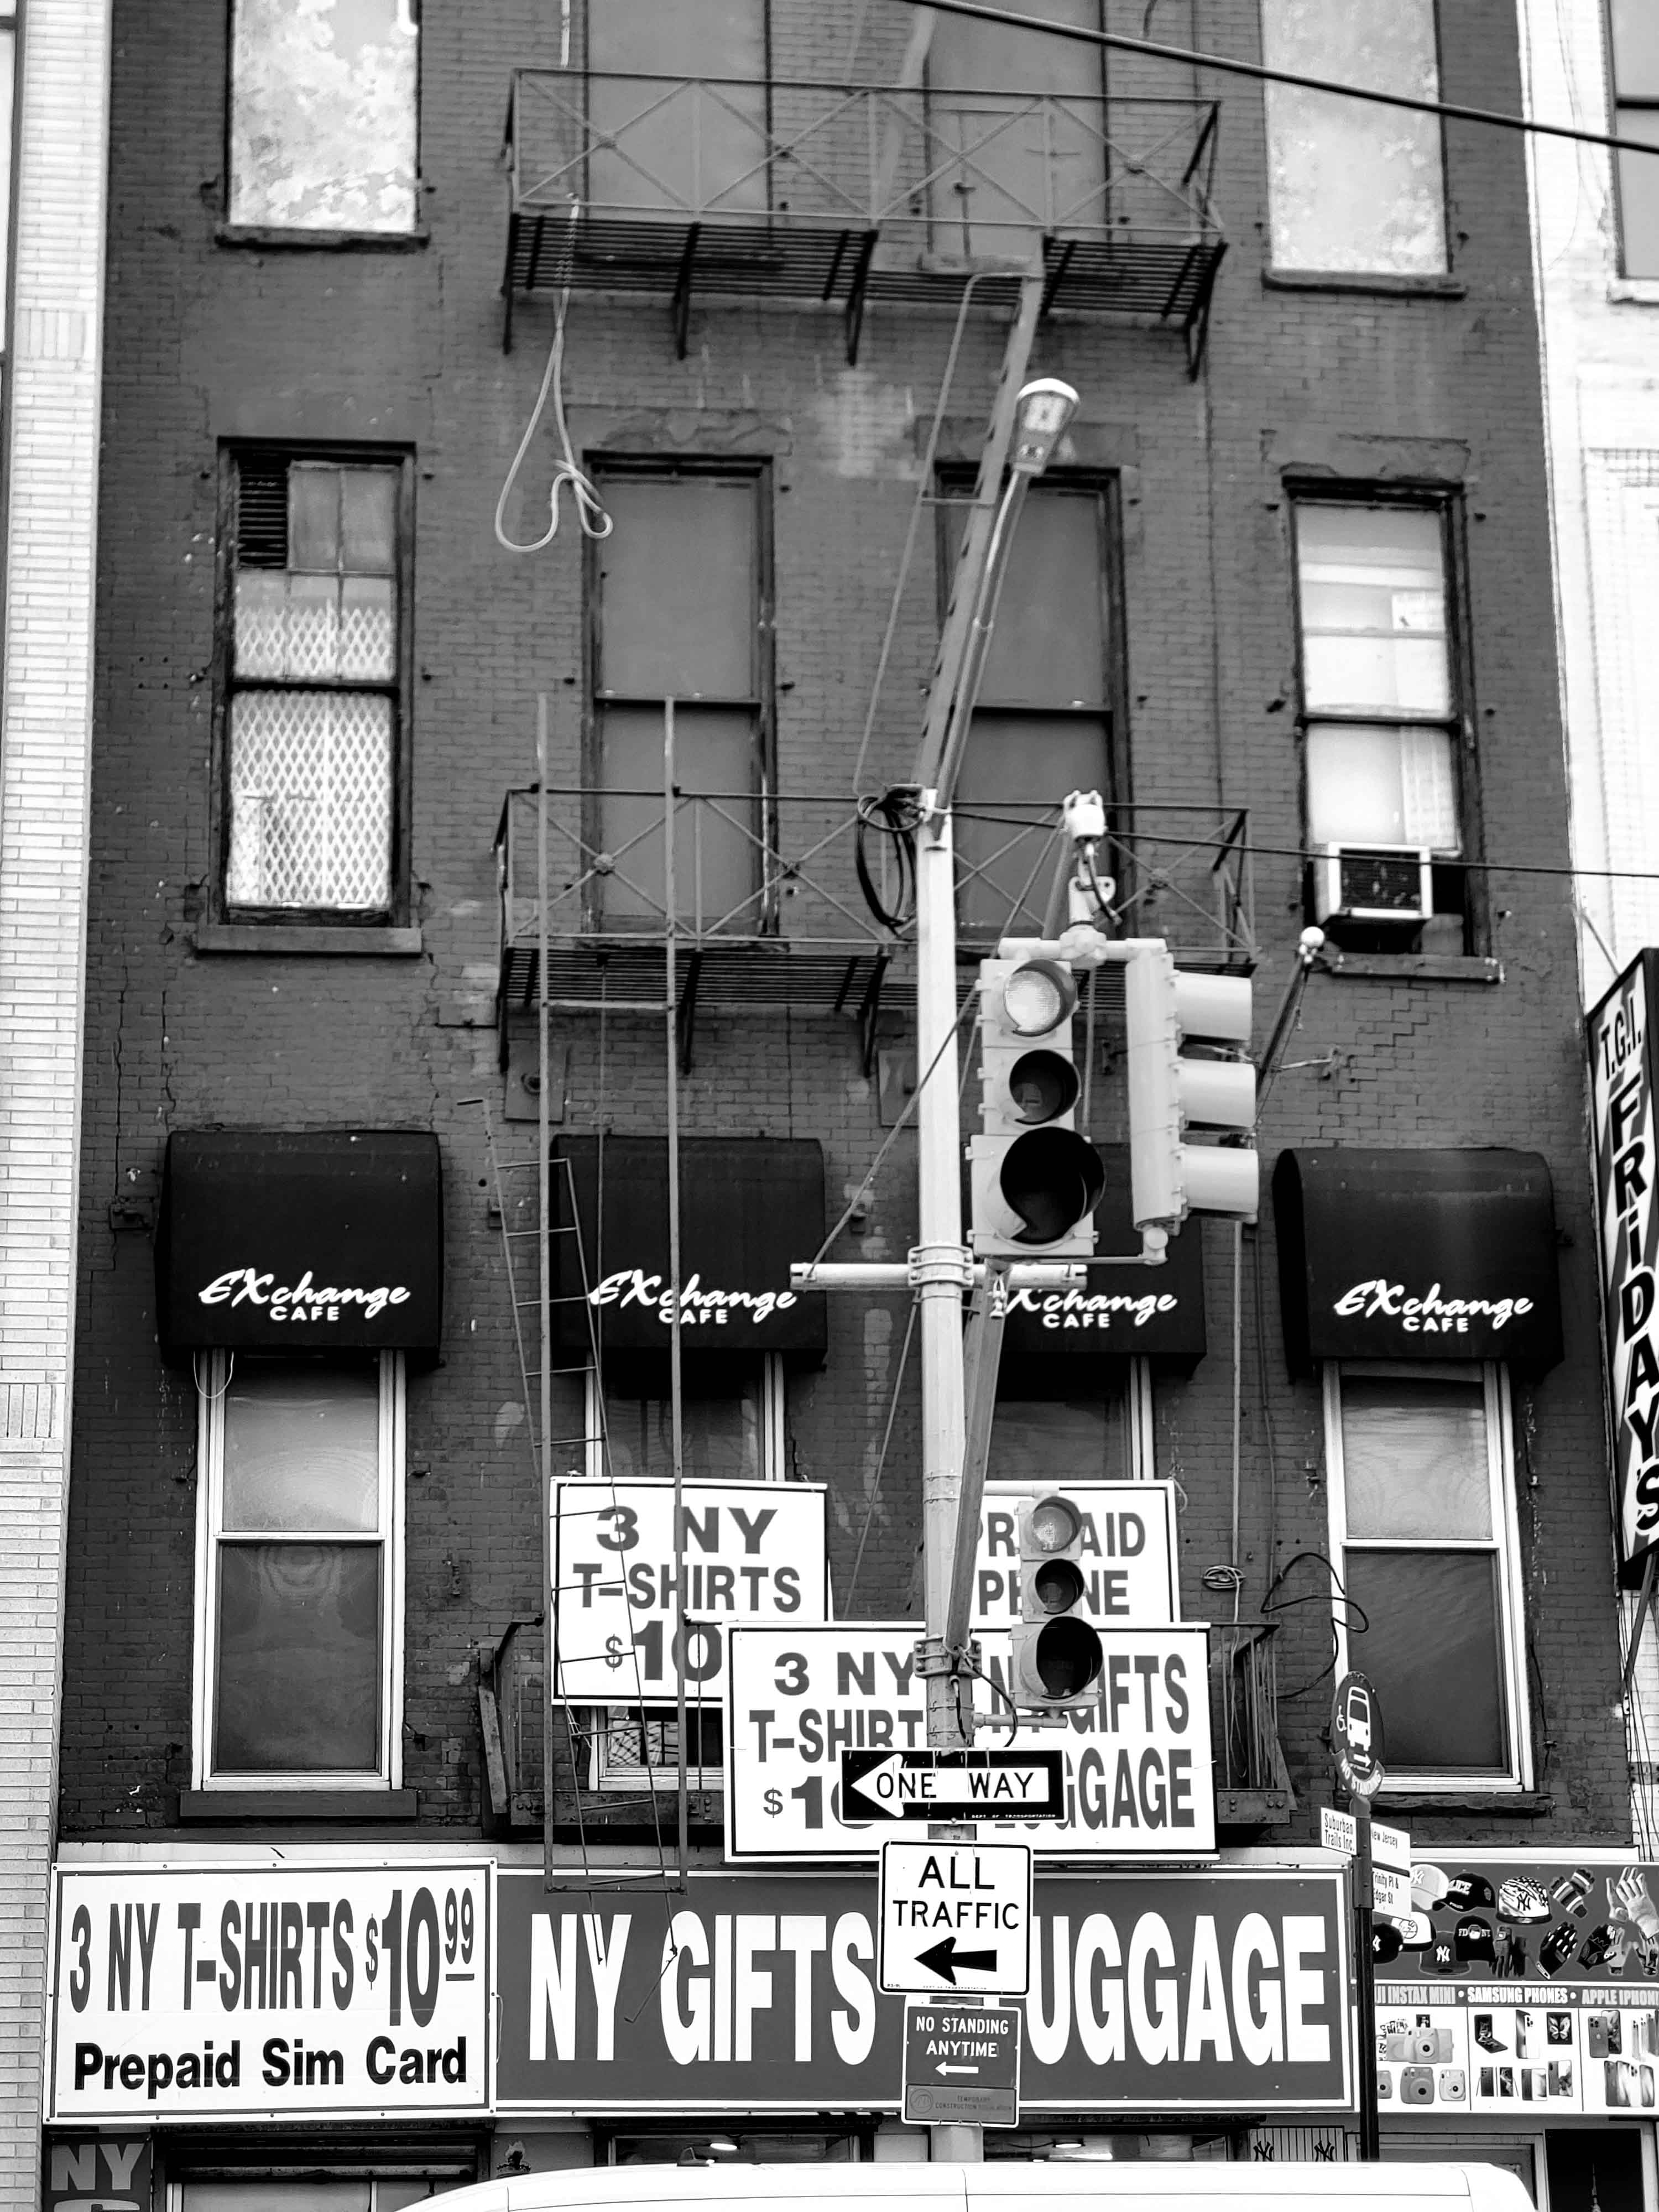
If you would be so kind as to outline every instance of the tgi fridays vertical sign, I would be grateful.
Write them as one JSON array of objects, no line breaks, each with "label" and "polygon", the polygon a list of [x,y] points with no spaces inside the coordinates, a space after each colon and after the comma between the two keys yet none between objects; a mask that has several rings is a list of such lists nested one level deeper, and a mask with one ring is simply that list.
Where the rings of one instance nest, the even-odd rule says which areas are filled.
[{"label": "tgi fridays vertical sign", "polygon": [[1659,1542],[1659,1209],[1656,1209],[1655,1084],[1652,1030],[1656,954],[1644,951],[1591,1012],[1588,1024],[1610,1401],[1621,1558],[1629,1570]]},{"label": "tgi fridays vertical sign", "polygon": [[400,1863],[59,1869],[55,1893],[47,2120],[57,2123],[257,2119],[477,2112],[486,2105],[489,2080],[490,1878],[487,1865]]}]

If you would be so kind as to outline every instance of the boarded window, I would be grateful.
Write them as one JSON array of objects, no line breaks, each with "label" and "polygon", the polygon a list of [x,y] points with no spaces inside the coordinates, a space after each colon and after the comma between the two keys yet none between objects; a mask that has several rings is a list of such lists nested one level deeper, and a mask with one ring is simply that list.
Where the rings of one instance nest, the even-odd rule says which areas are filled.
[{"label": "boarded window", "polygon": [[417,222],[418,30],[416,0],[234,0],[233,17],[229,219],[233,224],[267,228],[375,234],[410,232]]},{"label": "boarded window", "polygon": [[[1443,273],[1448,266],[1441,125],[1437,117],[1272,83],[1266,86],[1273,263],[1287,270],[1419,274]],[[1262,0],[1262,59],[1273,68],[1426,100],[1440,97],[1433,0]]]},{"label": "boarded window", "polygon": [[[1610,22],[1615,136],[1659,147],[1659,15],[1650,0],[1610,0]],[[1623,271],[1631,277],[1659,277],[1659,150],[1652,156],[1624,152],[1617,156]]]},{"label": "boarded window", "polygon": [[[1028,495],[1012,548],[973,721],[957,786],[954,822],[959,869],[958,915],[963,928],[994,932],[1041,929],[1052,883],[1053,866],[1045,864],[1060,801],[1071,790],[1108,788],[1108,667],[1113,643],[1109,623],[1105,498],[1098,489],[1045,483]],[[964,509],[949,510],[946,551],[953,560]]]},{"label": "boarded window", "polygon": [[595,552],[599,593],[594,714],[601,798],[598,837],[616,864],[603,883],[603,921],[624,927],[659,925],[666,909],[664,781],[665,701],[675,700],[675,906],[682,922],[748,934],[760,928],[763,699],[761,481],[755,474],[616,472],[603,475],[604,496],[615,528]]},{"label": "boarded window", "polygon": [[[1029,249],[1038,235],[1108,221],[1102,52],[1080,41],[1042,36],[1002,24],[944,15],[935,20],[927,60],[928,167],[935,252],[959,258],[1006,258]],[[1101,29],[1099,0],[1037,0],[1023,12],[1091,31]]]},{"label": "boarded window", "polygon": [[592,152],[589,163],[589,202],[595,213],[629,210],[712,217],[751,215],[767,210],[767,41],[763,0],[590,0],[588,107]]}]

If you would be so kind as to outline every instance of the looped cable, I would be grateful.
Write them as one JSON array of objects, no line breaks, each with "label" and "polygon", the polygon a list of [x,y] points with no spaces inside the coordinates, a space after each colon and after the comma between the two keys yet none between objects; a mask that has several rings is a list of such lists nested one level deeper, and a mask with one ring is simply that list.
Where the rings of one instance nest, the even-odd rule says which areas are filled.
[{"label": "looped cable", "polygon": [[[553,336],[538,398],[497,499],[494,526],[496,541],[513,554],[534,554],[550,545],[560,529],[560,496],[567,483],[572,491],[579,526],[588,538],[601,541],[611,534],[614,525],[592,482],[576,459],[565,416],[562,380],[566,319],[571,290],[568,285],[561,289],[556,303]],[[508,537],[503,518],[520,471],[539,426],[550,396],[561,457],[549,488],[550,523],[543,536],[528,544]],[[580,203],[573,199],[569,210],[572,237],[580,215]]]}]

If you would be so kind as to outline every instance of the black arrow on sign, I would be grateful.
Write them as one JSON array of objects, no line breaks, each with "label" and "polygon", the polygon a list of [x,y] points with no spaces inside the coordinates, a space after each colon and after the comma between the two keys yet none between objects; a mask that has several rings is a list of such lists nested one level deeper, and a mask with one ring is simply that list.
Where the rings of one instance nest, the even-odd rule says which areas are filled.
[{"label": "black arrow on sign", "polygon": [[995,1949],[957,1952],[956,1937],[951,1935],[926,1952],[917,1954],[917,1963],[955,1986],[956,1968],[990,1972],[994,1970],[999,1960]]}]

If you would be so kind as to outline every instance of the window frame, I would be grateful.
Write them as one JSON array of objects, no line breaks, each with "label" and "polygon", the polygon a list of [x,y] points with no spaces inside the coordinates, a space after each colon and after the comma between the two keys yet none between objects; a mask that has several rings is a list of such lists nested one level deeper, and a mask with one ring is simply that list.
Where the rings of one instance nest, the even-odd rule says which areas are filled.
[{"label": "window frame", "polygon": [[[1528,1677],[1524,1582],[1515,1480],[1515,1414],[1507,1366],[1500,1362],[1372,1362],[1358,1360],[1322,1363],[1322,1384],[1329,1557],[1344,1588],[1346,1552],[1491,1551],[1498,1567],[1498,1657],[1503,1680],[1503,1707],[1509,1742],[1509,1771],[1414,1773],[1389,1766],[1385,1785],[1392,1795],[1515,1794],[1532,1789],[1534,1764]],[[1347,1538],[1340,1386],[1345,1376],[1371,1381],[1481,1382],[1483,1391],[1492,1534],[1490,1539],[1351,1539]],[[1333,1604],[1335,1676],[1340,1679],[1352,1665],[1346,1608],[1339,1600]]]},{"label": "window frame", "polygon": [[[1099,557],[1097,581],[1103,652],[1099,705],[1085,707],[1033,705],[1000,700],[982,692],[976,700],[963,750],[964,763],[978,714],[1103,724],[1104,791],[1109,828],[1133,827],[1130,711],[1129,647],[1124,552],[1122,471],[1116,468],[1049,468],[1028,490],[1026,506],[1054,495],[1091,495],[1096,501]],[[938,630],[943,635],[955,579],[956,553],[951,516],[971,505],[977,476],[973,464],[959,460],[939,464],[935,471],[935,592]],[[968,942],[989,944],[1000,933],[960,920],[963,882],[957,878],[958,932]],[[1045,811],[1050,818],[1063,793],[1033,808],[1033,828],[1051,826],[1037,819]]]},{"label": "window frame", "polygon": [[[784,1354],[774,1352],[762,1353],[760,1411],[761,1472],[757,1480],[768,1485],[789,1480],[787,1409],[787,1375]],[[599,1372],[590,1362],[583,1370],[583,1475],[589,1480],[603,1483],[622,1479],[606,1467],[606,1431]],[[737,1477],[721,1477],[723,1480],[743,1479]]]},{"label": "window frame", "polygon": [[[1126,1443],[1127,1472],[1118,1478],[1103,1469],[1079,1476],[1075,1479],[1089,1481],[1126,1480],[1132,1482],[1149,1482],[1157,1479],[1153,1361],[1146,1355],[1121,1355],[1126,1370],[1122,1411]],[[1012,1396],[996,1400],[996,1407],[1069,1401],[1073,1394],[1057,1389],[1042,1396]],[[988,1474],[988,1480],[1006,1484],[1020,1481],[1024,1478]],[[1079,1400],[1094,1395],[1086,1388],[1079,1387],[1075,1395]],[[1109,1401],[1102,1401],[1109,1411]]]},{"label": "window frame", "polygon": [[[599,451],[584,455],[584,465],[603,496],[606,479],[660,482],[722,480],[744,482],[751,488],[755,526],[750,629],[754,693],[742,699],[688,694],[676,703],[752,712],[755,718],[754,784],[759,884],[758,927],[752,933],[775,934],[780,927],[780,883],[769,858],[779,848],[775,654],[775,468],[771,456],[645,454]],[[599,680],[604,672],[603,541],[585,535],[582,543],[582,838],[590,853],[603,848],[604,756],[602,726],[605,710],[661,708],[664,700],[607,690]],[[582,885],[582,927],[589,931],[617,930],[616,917],[607,925],[603,910],[603,879],[589,869]]]},{"label": "window frame", "polygon": [[264,222],[250,224],[234,222],[231,213],[234,132],[236,0],[223,0],[224,55],[224,100],[222,139],[222,188],[216,242],[228,246],[276,243],[286,247],[331,249],[347,244],[358,250],[401,251],[426,243],[427,233],[424,219],[423,133],[426,27],[420,12],[420,0],[408,0],[416,15],[413,218],[408,228],[395,230],[315,228]]},{"label": "window frame", "polygon": [[[192,1679],[191,1788],[203,1792],[313,1794],[320,1790],[388,1794],[403,1787],[403,1661],[405,1607],[404,1534],[406,1491],[406,1361],[402,1352],[370,1352],[378,1379],[380,1532],[372,1538],[331,1531],[326,1538],[295,1540],[380,1544],[384,1558],[380,1621],[380,1723],[379,1765],[374,1772],[319,1769],[264,1776],[250,1772],[216,1773],[213,1765],[218,1614],[217,1548],[223,1539],[224,1396],[234,1376],[235,1353],[218,1351],[197,1356],[198,1432]],[[295,1356],[294,1366],[317,1364]]]},{"label": "window frame", "polygon": [[[1314,869],[1322,853],[1311,842],[1308,733],[1313,725],[1443,729],[1450,738],[1462,850],[1455,860],[1431,861],[1435,919],[1462,915],[1465,953],[1480,953],[1490,941],[1490,908],[1486,877],[1472,640],[1467,520],[1461,487],[1425,482],[1333,481],[1291,476],[1285,480],[1296,692],[1298,799],[1304,860],[1304,916],[1314,921]],[[1434,514],[1438,520],[1445,605],[1449,709],[1444,715],[1331,708],[1310,709],[1308,702],[1307,655],[1297,510],[1316,507],[1406,509]],[[1441,903],[1447,877],[1461,878],[1462,908]]]},{"label": "window frame", "polygon": [[[1659,113],[1659,94],[1624,97],[1620,91],[1613,17],[1613,0],[1602,0],[1601,16],[1603,36],[1603,75],[1608,130],[1613,137],[1620,137],[1620,120],[1622,110],[1640,113]],[[1609,191],[1614,219],[1616,274],[1622,282],[1647,285],[1659,281],[1659,269],[1632,276],[1629,265],[1623,168],[1626,155],[1610,151],[1608,164]],[[1659,263],[1659,240],[1656,240],[1656,261]],[[1659,160],[1658,146],[1653,158]]]},{"label": "window frame", "polygon": [[[1268,276],[1316,286],[1324,283],[1334,289],[1398,288],[1408,292],[1432,292],[1456,281],[1455,248],[1458,242],[1453,219],[1453,199],[1446,116],[1435,117],[1438,170],[1441,228],[1443,244],[1443,267],[1437,270],[1406,271],[1389,270],[1304,268],[1301,264],[1281,264],[1276,258],[1271,185],[1273,162],[1272,84],[1262,84],[1262,143],[1267,177],[1265,234]],[[1437,100],[1445,100],[1446,64],[1442,0],[1428,0],[1431,20]],[[1256,12],[1258,36],[1263,46],[1261,13],[1259,3]]]},{"label": "window frame", "polygon": [[[588,1749],[586,1787],[593,1794],[644,1796],[671,1794],[678,1790],[678,1757],[667,1756],[646,1766],[611,1767],[610,1754],[612,1725],[640,1718],[647,1729],[654,1727],[666,1734],[677,1723],[678,1705],[654,1702],[636,1705],[588,1707],[586,1716]],[[727,1786],[724,1755],[724,1704],[705,1705],[688,1701],[686,1711],[688,1721],[695,1716],[700,1730],[709,1718],[718,1721],[722,1738],[720,1763],[705,1765],[699,1758],[687,1764],[687,1790],[702,1792],[721,1791]]]},{"label": "window frame", "polygon": [[[208,912],[210,922],[273,932],[273,942],[284,931],[379,932],[408,927],[410,918],[410,842],[414,623],[415,453],[409,446],[229,440],[220,442],[218,471],[214,605],[212,769],[210,782],[210,849],[212,854]],[[390,836],[391,904],[385,908],[295,908],[233,904],[228,896],[231,828],[231,721],[234,700],[240,687],[235,674],[234,618],[238,488],[242,465],[249,459],[397,469],[395,585],[398,595],[395,677],[390,684],[320,684],[250,679],[256,688],[362,691],[391,697],[393,708]]]}]

